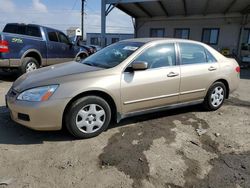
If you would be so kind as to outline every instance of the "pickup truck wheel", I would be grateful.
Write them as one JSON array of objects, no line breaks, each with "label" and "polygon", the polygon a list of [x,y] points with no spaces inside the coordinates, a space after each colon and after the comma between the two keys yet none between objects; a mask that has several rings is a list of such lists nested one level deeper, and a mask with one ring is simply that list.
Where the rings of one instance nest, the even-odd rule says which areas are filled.
[{"label": "pickup truck wheel", "polygon": [[83,54],[78,56],[77,56],[75,60],[77,62],[79,62],[87,57],[87,55]]},{"label": "pickup truck wheel", "polygon": [[31,57],[25,57],[22,64],[21,71],[23,73],[25,73],[33,71],[37,69],[38,69],[39,65],[36,59]]},{"label": "pickup truck wheel", "polygon": [[86,96],[75,101],[71,106],[65,117],[65,123],[66,127],[70,133],[74,136],[78,138],[89,138],[97,136],[107,128],[111,120],[111,110],[109,105],[104,99],[97,96]]}]

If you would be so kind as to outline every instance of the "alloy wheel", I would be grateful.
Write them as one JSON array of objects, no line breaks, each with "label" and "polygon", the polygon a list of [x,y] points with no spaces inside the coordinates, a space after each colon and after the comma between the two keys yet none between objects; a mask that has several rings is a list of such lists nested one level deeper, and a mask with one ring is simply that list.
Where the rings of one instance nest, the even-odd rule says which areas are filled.
[{"label": "alloy wheel", "polygon": [[217,107],[221,105],[224,99],[224,93],[225,93],[223,88],[220,86],[216,86],[218,87],[215,87],[211,95],[211,104],[215,107]]},{"label": "alloy wheel", "polygon": [[106,116],[105,110],[99,105],[95,104],[89,104],[85,106],[77,113],[76,120],[76,124],[79,130],[85,133],[93,133],[97,131],[104,125]]},{"label": "alloy wheel", "polygon": [[32,62],[29,62],[26,67],[26,72],[30,72],[36,70],[37,68],[37,67],[36,63]]}]

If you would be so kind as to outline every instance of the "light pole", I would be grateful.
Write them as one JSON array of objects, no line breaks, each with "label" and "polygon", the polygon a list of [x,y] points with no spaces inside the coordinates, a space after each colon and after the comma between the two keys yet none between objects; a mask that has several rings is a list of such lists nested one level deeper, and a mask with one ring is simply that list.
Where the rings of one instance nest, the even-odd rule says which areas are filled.
[{"label": "light pole", "polygon": [[82,36],[82,40],[84,40],[84,14],[85,0],[80,0],[82,1],[81,12],[81,28]]}]

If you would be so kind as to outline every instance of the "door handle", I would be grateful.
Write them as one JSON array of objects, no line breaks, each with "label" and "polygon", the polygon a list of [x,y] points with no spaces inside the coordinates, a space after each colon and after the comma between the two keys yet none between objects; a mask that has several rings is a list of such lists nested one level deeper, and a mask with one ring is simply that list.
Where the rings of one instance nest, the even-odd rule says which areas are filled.
[{"label": "door handle", "polygon": [[174,72],[170,72],[170,73],[166,75],[169,77],[175,77],[179,75],[179,74]]},{"label": "door handle", "polygon": [[213,71],[217,69],[218,68],[212,66],[208,68],[209,71]]}]

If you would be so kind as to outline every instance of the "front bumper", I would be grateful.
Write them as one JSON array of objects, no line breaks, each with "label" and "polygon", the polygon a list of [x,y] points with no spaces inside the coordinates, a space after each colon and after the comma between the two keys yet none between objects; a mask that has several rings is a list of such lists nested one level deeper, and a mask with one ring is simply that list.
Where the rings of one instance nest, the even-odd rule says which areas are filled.
[{"label": "front bumper", "polygon": [[21,62],[20,59],[0,59],[0,68],[14,68],[19,67],[21,66]]},{"label": "front bumper", "polygon": [[50,100],[43,102],[32,102],[15,100],[17,96],[13,97],[8,94],[6,97],[6,104],[10,110],[10,112],[12,120],[18,123],[34,130],[45,131],[56,130],[60,130],[62,127],[63,112],[69,100],[62,99],[58,99]]}]

